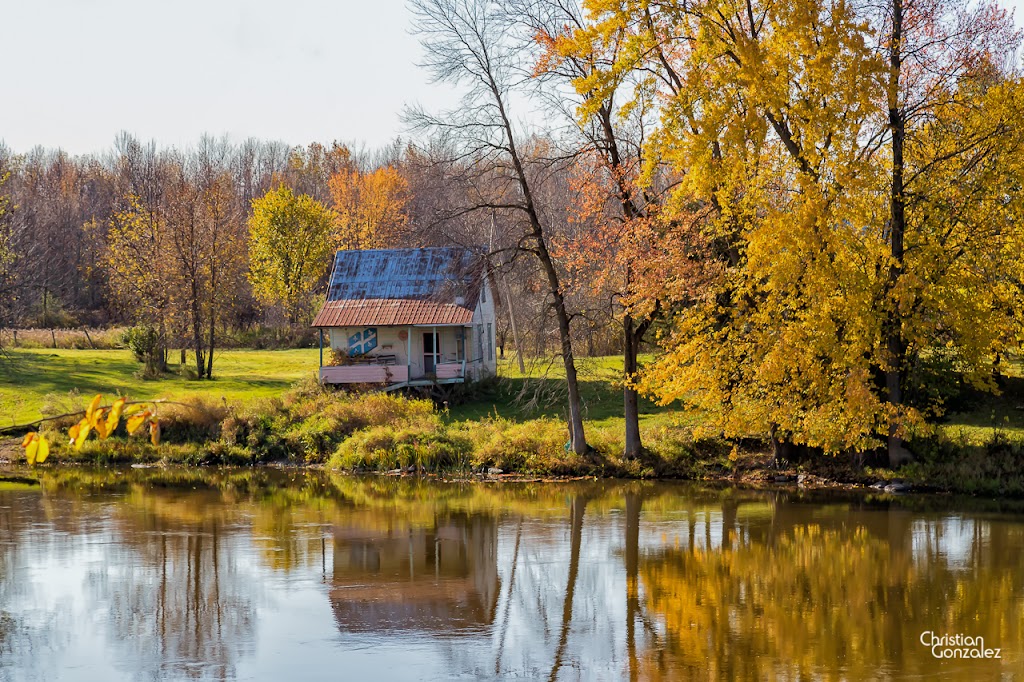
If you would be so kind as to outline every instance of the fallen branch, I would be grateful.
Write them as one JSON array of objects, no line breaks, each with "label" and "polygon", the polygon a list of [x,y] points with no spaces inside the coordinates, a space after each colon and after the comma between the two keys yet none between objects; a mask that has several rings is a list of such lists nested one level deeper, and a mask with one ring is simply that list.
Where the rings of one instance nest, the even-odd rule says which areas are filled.
[{"label": "fallen branch", "polygon": [[[58,415],[43,417],[33,421],[4,427],[0,427],[0,435],[18,435],[33,430],[37,430],[43,423],[71,417],[80,417],[86,414],[88,410],[84,409],[79,411],[66,413]],[[146,400],[128,401],[124,403],[124,406],[143,404],[153,405],[158,404],[179,406],[194,409],[200,409],[196,406],[191,404],[165,400],[163,399],[156,399],[154,400]],[[109,410],[112,406],[107,405],[97,408]]]}]

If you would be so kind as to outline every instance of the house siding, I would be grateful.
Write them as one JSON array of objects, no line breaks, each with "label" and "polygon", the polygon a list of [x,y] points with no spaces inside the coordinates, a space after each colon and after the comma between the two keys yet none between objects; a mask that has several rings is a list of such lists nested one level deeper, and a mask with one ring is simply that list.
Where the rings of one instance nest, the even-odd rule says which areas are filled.
[{"label": "house siding", "polygon": [[[377,347],[365,355],[369,357],[377,357],[383,355],[395,355],[397,365],[408,365],[410,370],[410,378],[415,379],[425,377],[424,335],[431,333],[433,327],[425,326],[411,327],[377,327]],[[437,327],[441,363],[458,363],[457,354],[458,340],[460,333],[465,333],[468,348],[471,340],[471,330],[463,327]],[[329,346],[331,350],[347,351],[349,338],[359,332],[364,332],[364,327],[344,327],[328,329]],[[411,332],[411,362],[408,355],[407,341],[400,338],[402,331]],[[467,373],[475,377],[480,375],[479,369],[473,371],[472,357],[467,356]]]},{"label": "house siding", "polygon": [[[335,350],[363,357],[394,356],[394,365],[408,367],[409,380],[417,380],[429,376],[425,370],[424,335],[436,329],[439,337],[439,363],[446,365],[436,372],[436,379],[479,378],[496,374],[496,332],[494,298],[483,258],[466,249],[426,249],[338,252],[331,278],[330,292],[314,323],[324,331],[326,350]],[[464,357],[458,358],[459,338],[464,337]],[[346,376],[358,374],[351,370],[335,374]],[[328,354],[324,359],[326,366],[332,364]],[[465,376],[461,371],[465,360]]]}]

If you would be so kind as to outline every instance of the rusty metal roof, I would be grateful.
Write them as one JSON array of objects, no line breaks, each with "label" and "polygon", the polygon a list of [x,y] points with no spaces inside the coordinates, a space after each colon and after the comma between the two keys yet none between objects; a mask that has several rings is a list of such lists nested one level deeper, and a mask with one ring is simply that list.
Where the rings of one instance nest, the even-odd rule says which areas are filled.
[{"label": "rusty metal roof", "polygon": [[326,303],[313,322],[314,327],[414,325],[463,325],[471,323],[474,307],[482,284],[483,260],[479,254],[465,248],[417,248],[380,250],[340,251],[336,254]]},{"label": "rusty metal roof", "polygon": [[387,299],[368,299],[363,301],[350,300],[336,301],[328,301],[317,315],[313,323],[313,327],[383,326],[400,325],[469,325],[472,321],[473,311],[462,306],[417,300]]}]

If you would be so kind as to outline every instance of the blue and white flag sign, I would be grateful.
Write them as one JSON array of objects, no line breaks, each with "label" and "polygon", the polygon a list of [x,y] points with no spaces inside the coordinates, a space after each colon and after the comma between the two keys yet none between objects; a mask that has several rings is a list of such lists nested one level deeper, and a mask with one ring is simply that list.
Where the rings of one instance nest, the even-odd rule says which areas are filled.
[{"label": "blue and white flag sign", "polygon": [[367,328],[360,332],[357,332],[348,338],[348,354],[351,356],[361,355],[369,352],[377,346],[377,328]]}]

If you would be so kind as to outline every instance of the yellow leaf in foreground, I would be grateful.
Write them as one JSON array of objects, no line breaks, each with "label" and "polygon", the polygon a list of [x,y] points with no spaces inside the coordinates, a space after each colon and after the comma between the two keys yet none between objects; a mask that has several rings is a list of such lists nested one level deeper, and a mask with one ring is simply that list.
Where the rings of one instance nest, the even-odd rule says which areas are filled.
[{"label": "yellow leaf in foreground", "polygon": [[126,428],[130,435],[134,435],[147,420],[152,416],[149,410],[144,411],[130,416],[127,421]]},{"label": "yellow leaf in foreground", "polygon": [[136,403],[127,407],[123,410],[123,416],[127,417],[137,413],[145,409],[144,405],[140,403]]},{"label": "yellow leaf in foreground", "polygon": [[74,442],[76,449],[80,450],[87,438],[91,429],[91,426],[87,419],[88,418],[83,418],[77,426],[76,434],[74,438]]},{"label": "yellow leaf in foreground", "polygon": [[38,449],[36,455],[36,463],[43,463],[47,458],[49,454],[49,446],[48,442],[41,434],[38,438]]},{"label": "yellow leaf in foreground", "polygon": [[97,433],[100,439],[106,439],[109,434],[106,429],[107,424],[105,420],[106,409],[102,408],[93,413],[92,426]]},{"label": "yellow leaf in foreground", "polygon": [[26,458],[29,465],[34,465],[39,445],[39,435],[35,432],[27,434],[23,442],[23,446],[26,452]]},{"label": "yellow leaf in foreground", "polygon": [[102,394],[97,394],[94,398],[89,406],[86,411],[86,418],[91,424],[93,421],[93,416],[100,404],[102,399]]},{"label": "yellow leaf in foreground", "polygon": [[126,400],[126,398],[121,397],[114,402],[107,417],[106,428],[107,435],[111,434],[117,429]]}]

